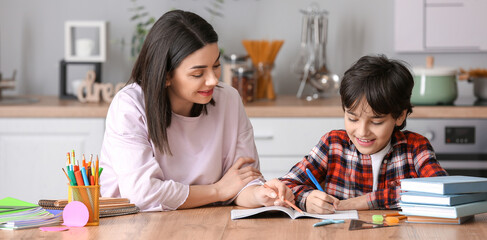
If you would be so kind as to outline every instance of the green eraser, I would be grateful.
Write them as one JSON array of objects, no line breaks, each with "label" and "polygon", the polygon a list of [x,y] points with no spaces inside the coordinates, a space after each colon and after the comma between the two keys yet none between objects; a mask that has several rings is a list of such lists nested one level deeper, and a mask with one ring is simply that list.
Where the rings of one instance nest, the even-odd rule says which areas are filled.
[{"label": "green eraser", "polygon": [[383,216],[381,215],[373,215],[372,218],[373,222],[382,222],[383,220]]}]

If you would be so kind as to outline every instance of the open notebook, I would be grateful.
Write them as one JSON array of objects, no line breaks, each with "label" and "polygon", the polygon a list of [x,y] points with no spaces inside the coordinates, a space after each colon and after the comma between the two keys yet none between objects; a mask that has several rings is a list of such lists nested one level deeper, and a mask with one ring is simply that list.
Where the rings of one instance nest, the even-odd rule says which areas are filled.
[{"label": "open notebook", "polygon": [[244,218],[254,216],[261,213],[268,212],[282,212],[287,214],[290,218],[294,219],[302,217],[316,218],[321,219],[358,219],[358,214],[356,210],[341,211],[337,211],[333,214],[323,214],[301,213],[290,208],[285,207],[281,206],[268,206],[270,207],[265,207],[249,209],[235,209],[231,211],[231,218],[232,220]]}]

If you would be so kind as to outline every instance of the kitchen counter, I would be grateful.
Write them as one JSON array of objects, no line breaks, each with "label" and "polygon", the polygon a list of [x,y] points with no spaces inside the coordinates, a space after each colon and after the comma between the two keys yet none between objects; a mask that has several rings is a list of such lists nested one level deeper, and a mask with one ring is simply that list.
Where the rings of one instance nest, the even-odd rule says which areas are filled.
[{"label": "kitchen counter", "polygon": [[[39,101],[31,104],[13,105],[0,105],[0,118],[17,118],[21,117],[30,118],[104,118],[108,110],[109,104],[104,102],[100,103],[83,103],[73,100],[64,100],[60,99],[56,96],[28,96],[38,99]],[[261,100],[246,104],[246,110],[249,117],[343,117],[343,112],[339,97],[335,97],[310,101],[298,99],[294,96],[280,95],[275,101]],[[414,118],[470,118],[472,119],[487,118],[487,106],[462,106],[417,106],[413,108],[413,114],[409,117]]]},{"label": "kitchen counter", "polygon": [[3,118],[105,118],[108,110],[109,104],[104,102],[98,103],[82,103],[76,100],[70,100],[60,99],[56,96],[28,96],[28,98],[38,99],[37,102],[27,104],[9,105],[4,105],[0,104],[0,117]]}]

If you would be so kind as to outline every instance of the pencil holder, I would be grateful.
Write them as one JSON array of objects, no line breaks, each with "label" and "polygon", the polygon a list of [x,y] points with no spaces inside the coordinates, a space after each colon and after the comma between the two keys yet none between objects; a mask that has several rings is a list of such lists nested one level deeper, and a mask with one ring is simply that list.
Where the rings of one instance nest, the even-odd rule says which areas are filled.
[{"label": "pencil holder", "polygon": [[91,226],[95,225],[99,225],[99,195],[100,185],[94,185],[89,186],[68,186],[68,202],[77,201],[82,202],[88,209],[89,213],[89,217],[88,221],[86,225],[90,225]]}]

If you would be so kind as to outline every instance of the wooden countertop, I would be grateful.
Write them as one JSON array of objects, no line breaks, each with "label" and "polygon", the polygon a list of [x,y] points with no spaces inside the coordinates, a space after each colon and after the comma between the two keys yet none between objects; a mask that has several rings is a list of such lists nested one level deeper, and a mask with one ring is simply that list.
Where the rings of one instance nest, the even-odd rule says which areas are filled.
[{"label": "wooden countertop", "polygon": [[[36,228],[22,230],[0,231],[0,239],[277,239],[281,240],[312,239],[425,239],[483,239],[487,234],[487,213],[476,215],[475,219],[460,225],[405,223],[403,219],[398,226],[381,228],[358,230],[349,231],[350,219],[341,224],[333,224],[320,227],[311,226],[320,220],[316,219],[304,218],[293,220],[287,217],[254,218],[235,220],[230,220],[230,210],[236,208],[235,206],[225,206],[223,207],[205,207],[193,209],[164,212],[152,212],[105,218],[100,218],[100,225],[78,228],[71,228],[67,231],[59,232],[43,232]],[[359,211],[359,219],[371,222],[372,215],[394,212],[388,211],[372,210],[374,211]]]},{"label": "wooden countertop", "polygon": [[0,117],[5,118],[13,117],[26,118],[105,118],[108,110],[109,104],[104,102],[98,103],[82,103],[76,100],[72,100],[60,99],[56,96],[22,96],[28,98],[37,99],[37,102],[26,104],[18,104],[4,105],[0,104]]},{"label": "wooden countertop", "polygon": [[[56,117],[63,118],[105,118],[109,105],[108,103],[83,103],[73,100],[63,100],[59,99],[55,96],[29,96],[29,97],[38,99],[38,102],[29,104],[13,105],[4,105],[0,104],[0,117],[7,118],[11,117],[44,118]],[[343,111],[341,107],[340,99],[336,97],[314,100],[309,102],[302,99],[298,99],[294,96],[280,95],[275,101],[261,100],[245,104],[247,113],[249,117],[343,117]],[[487,106],[415,106],[411,118],[483,118],[487,119]]]}]

